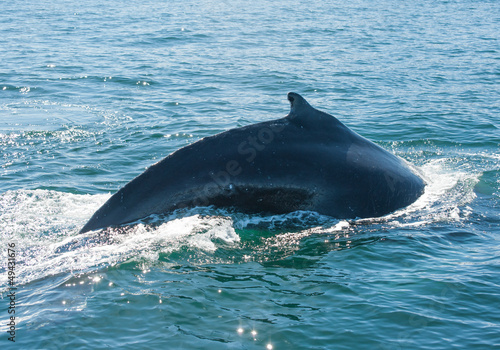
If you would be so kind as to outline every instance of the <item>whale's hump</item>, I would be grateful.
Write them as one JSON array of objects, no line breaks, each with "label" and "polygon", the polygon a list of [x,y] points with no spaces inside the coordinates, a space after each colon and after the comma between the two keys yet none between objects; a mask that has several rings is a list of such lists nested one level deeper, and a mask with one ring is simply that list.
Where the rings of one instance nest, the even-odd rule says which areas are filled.
[{"label": "whale's hump", "polygon": [[94,214],[80,232],[118,226],[136,221],[153,214],[173,214],[176,210],[202,206],[213,206],[217,208],[231,208],[244,213],[262,212],[265,216],[300,210],[313,211],[339,219],[366,218],[385,215],[412,203],[424,192],[425,184],[406,164],[394,155],[352,131],[331,115],[315,109],[299,94],[291,92],[287,95],[291,105],[289,116],[230,130],[202,139],[171,154],[142,173],[109,198]]},{"label": "whale's hump", "polygon": [[287,95],[287,99],[289,100],[291,107],[290,111],[287,117],[291,122],[303,128],[319,128],[335,126],[344,126],[337,118],[327,113],[318,110],[313,107],[300,95],[294,92],[289,92]]}]

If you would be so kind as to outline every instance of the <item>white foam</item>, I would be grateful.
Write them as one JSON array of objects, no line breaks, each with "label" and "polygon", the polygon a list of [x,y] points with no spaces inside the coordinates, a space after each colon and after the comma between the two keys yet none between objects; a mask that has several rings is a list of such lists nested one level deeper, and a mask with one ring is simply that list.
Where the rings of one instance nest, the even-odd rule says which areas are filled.
[{"label": "white foam", "polygon": [[310,212],[297,212],[284,215],[262,216],[233,213],[208,208],[188,210],[181,216],[174,214],[166,218],[151,217],[125,229],[88,232],[84,234],[77,234],[79,230],[95,211],[108,199],[110,195],[81,195],[45,190],[28,190],[10,191],[0,194],[0,242],[4,247],[9,241],[17,244],[18,282],[25,283],[54,274],[73,272],[82,272],[132,259],[158,260],[160,254],[168,254],[182,249],[193,250],[209,256],[222,247],[239,248],[240,237],[235,230],[261,229],[269,235],[269,231],[277,233],[260,241],[265,246],[263,251],[272,247],[293,253],[299,246],[301,239],[313,234],[332,234],[340,239],[351,233],[358,224],[372,224],[383,223],[392,227],[417,227],[443,221],[464,221],[473,211],[469,206],[475,197],[474,188],[481,174],[458,168],[452,159],[430,160],[419,169],[427,184],[424,194],[412,205],[384,217],[358,220],[340,221]]},{"label": "white foam", "polygon": [[447,158],[431,160],[419,168],[417,170],[427,183],[423,194],[419,199],[409,206],[383,217],[357,220],[358,223],[375,222],[383,221],[399,227],[408,226],[406,227],[426,225],[433,222],[446,221],[460,221],[465,219],[470,215],[471,211],[467,204],[471,203],[476,197],[474,191],[474,187],[477,183],[481,174],[464,171],[451,164],[452,160]]},{"label": "white foam", "polygon": [[8,242],[16,242],[18,283],[25,283],[51,275],[72,272],[82,272],[101,266],[110,266],[131,258],[140,258],[157,261],[159,253],[167,253],[186,247],[211,253],[217,250],[216,241],[226,245],[233,245],[239,243],[239,237],[234,230],[232,218],[217,216],[204,217],[197,215],[171,220],[158,226],[147,225],[139,223],[119,234],[120,230],[94,231],[78,235],[78,231],[98,207],[106,201],[109,195],[79,195],[45,190],[7,191],[0,195],[0,240],[5,247]]},{"label": "white foam", "polygon": [[18,191],[8,191],[0,195],[0,213],[1,237],[6,238],[23,237],[28,235],[33,238],[37,236],[41,237],[52,234],[50,233],[70,229],[79,225],[91,216],[95,209],[105,202],[109,195],[81,195],[45,190],[22,190]]}]

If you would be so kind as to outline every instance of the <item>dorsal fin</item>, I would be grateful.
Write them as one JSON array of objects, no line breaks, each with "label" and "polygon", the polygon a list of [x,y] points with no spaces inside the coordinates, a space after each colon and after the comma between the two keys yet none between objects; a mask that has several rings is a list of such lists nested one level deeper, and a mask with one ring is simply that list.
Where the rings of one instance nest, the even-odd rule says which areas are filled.
[{"label": "dorsal fin", "polygon": [[290,91],[287,95],[288,100],[290,101],[291,107],[290,112],[287,117],[291,122],[302,127],[310,128],[311,127],[323,127],[327,125],[344,125],[334,117],[324,112],[318,110],[311,106],[302,96],[298,94]]},{"label": "dorsal fin", "polygon": [[289,100],[291,105],[291,109],[290,114],[300,114],[300,112],[302,112],[307,109],[313,109],[313,108],[302,96],[298,94],[293,92],[289,92],[287,95],[288,100]]}]

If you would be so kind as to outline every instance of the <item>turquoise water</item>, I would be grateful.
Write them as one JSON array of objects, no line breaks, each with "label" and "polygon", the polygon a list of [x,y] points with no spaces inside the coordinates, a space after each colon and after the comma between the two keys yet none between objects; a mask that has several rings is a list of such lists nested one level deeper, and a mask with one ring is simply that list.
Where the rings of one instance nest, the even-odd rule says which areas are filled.
[{"label": "turquoise water", "polygon": [[[500,3],[496,1],[328,1],[312,3],[293,1],[214,2],[208,1],[93,1],[81,2],[43,1],[3,2],[0,6],[0,243],[1,273],[0,342],[2,348],[37,349],[484,349],[500,348],[500,217]],[[110,195],[150,165],[179,148],[199,139],[231,128],[282,117],[289,112],[286,92],[300,92],[312,105],[335,116],[351,128],[415,165],[428,183],[425,193],[414,205],[382,218],[341,221],[307,212],[276,216],[247,215],[208,208],[194,209],[181,217],[151,218],[118,234],[78,233],[80,228]],[[8,341],[8,243],[16,243],[16,343]]]}]

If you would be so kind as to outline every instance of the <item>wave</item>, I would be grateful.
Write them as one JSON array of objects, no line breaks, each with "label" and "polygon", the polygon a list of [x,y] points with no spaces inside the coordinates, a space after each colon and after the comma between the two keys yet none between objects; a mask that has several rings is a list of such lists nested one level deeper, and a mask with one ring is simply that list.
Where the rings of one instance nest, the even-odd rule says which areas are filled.
[{"label": "wave", "polygon": [[380,218],[345,220],[340,221],[311,212],[296,212],[288,214],[268,216],[250,215],[211,208],[197,208],[164,216],[154,215],[128,226],[79,234],[79,230],[92,214],[109,198],[109,194],[85,195],[41,189],[9,191],[0,194],[0,238],[2,247],[13,241],[17,248],[18,283],[23,284],[52,275],[82,273],[116,265],[127,260],[172,263],[181,260],[194,264],[217,263],[234,263],[252,261],[262,262],[283,259],[292,255],[299,250],[303,239],[312,236],[322,241],[334,242],[330,249],[352,245],[352,238],[358,233],[367,231],[367,227],[373,227],[373,231],[379,231],[381,223],[386,229],[421,226],[446,221],[465,221],[472,211],[469,205],[476,196],[474,189],[482,173],[457,169],[452,159],[435,159],[423,164],[418,170],[427,182],[425,193],[412,205]]}]

